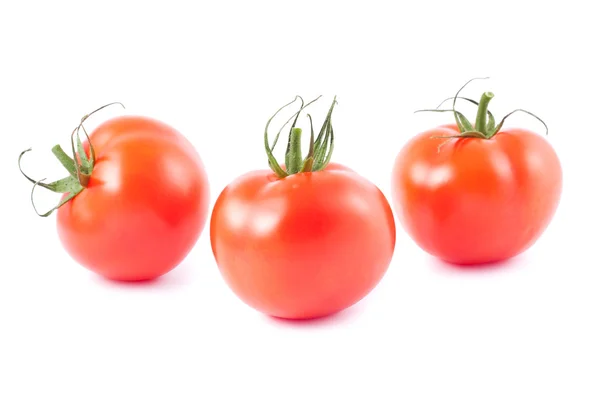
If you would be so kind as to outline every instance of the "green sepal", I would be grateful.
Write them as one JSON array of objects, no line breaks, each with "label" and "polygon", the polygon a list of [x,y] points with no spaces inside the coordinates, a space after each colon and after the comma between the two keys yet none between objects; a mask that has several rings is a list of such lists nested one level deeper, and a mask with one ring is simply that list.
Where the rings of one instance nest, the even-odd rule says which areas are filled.
[{"label": "green sepal", "polygon": [[314,149],[315,141],[314,132],[314,128],[311,115],[307,114],[308,119],[309,117],[310,123],[311,132],[310,139],[309,150],[307,155],[303,162],[302,168],[299,172],[310,172],[313,170],[314,160]]},{"label": "green sepal", "polygon": [[[484,134],[487,136],[491,135],[495,128],[495,119],[492,113],[488,110],[487,111],[487,116],[488,120]],[[479,106],[480,103],[470,98],[459,96],[455,98],[457,99],[464,100],[473,104],[477,106]],[[450,97],[445,99],[438,105],[437,109],[443,105],[446,102],[454,99],[454,97]],[[430,111],[432,110],[427,110]]]},{"label": "green sepal", "polygon": [[81,139],[79,135],[77,133],[76,137],[77,145],[77,150],[79,158],[79,160],[81,163],[81,172],[84,174],[89,174],[91,171],[91,165],[87,155],[83,147]]},{"label": "green sepal", "polygon": [[325,159],[329,144],[331,133],[330,125],[326,121],[325,135],[322,136],[322,142],[315,144],[315,157],[314,155],[315,161],[313,168],[318,170],[322,168]]},{"label": "green sepal", "polygon": [[333,148],[334,138],[331,118],[334,107],[337,103],[336,98],[334,98],[320,132],[315,145],[315,162],[313,168],[314,171],[320,171],[324,169],[330,161]]},{"label": "green sepal", "polygon": [[[83,188],[79,183],[78,179],[71,176],[66,177],[48,184],[43,185],[43,187],[52,191],[56,193],[68,193],[77,191]],[[39,182],[37,184],[41,186]]]},{"label": "green sepal", "polygon": [[457,123],[461,132],[473,131],[474,127],[464,115],[455,111],[454,112],[456,117],[459,122]]},{"label": "green sepal", "polygon": [[489,137],[493,135],[496,127],[495,119],[492,113],[488,111],[488,119],[485,133],[487,137]]},{"label": "green sepal", "polygon": [[549,130],[547,124],[540,118],[534,114],[528,111],[521,109],[516,109],[504,116],[500,122],[491,136],[493,136],[499,132],[503,125],[506,119],[513,114],[517,112],[522,112],[534,117],[535,118],[543,124],[546,130],[545,134],[548,135]]},{"label": "green sepal", "polygon": [[[125,108],[123,104],[118,102],[114,102],[105,105],[82,117],[79,124],[71,133],[71,143],[72,157],[66,154],[66,153],[59,144],[52,148],[52,152],[59,161],[68,172],[69,176],[50,183],[43,183],[45,179],[39,180],[35,180],[28,176],[23,170],[21,164],[23,155],[31,150],[31,148],[21,152],[18,158],[18,166],[19,170],[24,177],[33,184],[31,192],[31,200],[34,210],[39,216],[46,217],[72,199],[84,190],[88,186],[95,163],[95,150],[91,143],[90,138],[83,124],[90,116],[107,107],[116,104],[120,105]],[[58,205],[45,213],[38,212],[33,199],[34,192],[38,185],[55,193],[64,194]],[[86,154],[79,133],[82,129],[89,144],[89,156]]]},{"label": "green sepal", "polygon": [[465,131],[465,132],[455,135],[435,135],[430,137],[433,138],[448,139],[457,138],[475,138],[486,139],[486,137],[483,133],[476,131]]},{"label": "green sepal", "polygon": [[60,182],[68,180],[68,182],[64,183],[64,187],[58,191],[55,192],[60,193],[70,193],[62,199],[57,205],[48,211],[44,213],[40,213],[35,205],[34,198],[34,191],[37,186],[42,186],[48,188],[51,184],[47,184],[44,186],[39,181],[35,183],[31,191],[31,201],[35,212],[41,217],[47,217],[51,215],[55,210],[57,210],[76,196],[83,191],[84,187],[81,186],[76,178],[68,177],[58,181],[52,183],[56,184]]},{"label": "green sepal", "polygon": [[[34,185],[31,192],[31,199],[34,210],[39,216],[46,217],[50,215],[55,211],[82,191],[84,188],[80,183],[76,176],[70,175],[66,177],[50,183],[43,183],[44,179],[36,181],[27,175],[23,170],[21,166],[21,162],[23,155],[32,149],[28,149],[20,153],[18,160],[18,167],[23,176]],[[38,186],[40,186],[53,192],[62,194],[69,193],[69,195],[64,197],[57,206],[45,213],[39,213],[35,205],[33,198],[34,189]],[[69,166],[68,162],[65,162],[66,158],[70,159],[59,146],[55,146],[52,150],[53,152],[65,167],[67,170],[72,171],[75,166]]]},{"label": "green sepal", "polygon": [[308,157],[304,160],[302,168],[299,172],[309,172],[313,171],[314,159],[313,157]]},{"label": "green sepal", "polygon": [[334,134],[332,124],[329,124],[329,132],[327,145],[322,145],[323,151],[320,153],[318,161],[313,168],[314,171],[320,171],[326,168],[329,163],[331,159],[334,147]]},{"label": "green sepal", "polygon": [[[500,131],[508,117],[517,112],[522,112],[534,117],[544,125],[547,135],[549,130],[547,124],[540,118],[536,115],[526,110],[521,109],[517,109],[509,113],[503,117],[497,126],[494,116],[488,109],[488,104],[494,96],[492,92],[487,92],[483,93],[480,102],[464,97],[459,96],[460,92],[472,81],[478,79],[489,79],[487,78],[473,78],[461,87],[454,97],[446,99],[435,109],[418,110],[417,112],[429,111],[432,112],[453,112],[458,127],[460,128],[461,135],[443,136],[447,138],[470,137],[474,137],[486,139],[491,139]],[[466,117],[455,109],[457,99],[465,100],[478,106],[477,116],[475,122],[475,127],[471,124]],[[452,109],[439,109],[447,100],[453,100]]]},{"label": "green sepal", "polygon": [[[264,132],[264,142],[265,150],[267,154],[269,167],[273,170],[278,177],[282,178],[288,176],[288,175],[281,167],[273,154],[271,146],[269,143],[268,134],[268,129],[273,119],[286,107],[290,105],[298,99],[298,95],[293,101],[279,108],[267,122]],[[275,139],[273,146],[274,148],[279,136],[279,132]]]},{"label": "green sepal", "polygon": [[415,113],[424,112],[436,112],[441,113],[446,112],[450,112],[454,113],[460,132],[472,131],[473,127],[466,117],[460,112],[452,109],[439,109],[424,109],[415,111]]},{"label": "green sepal", "polygon": [[[55,145],[51,151],[63,166],[68,171],[70,175],[76,178],[77,177],[77,173],[74,160],[66,154],[60,145]],[[35,181],[32,182],[35,183]]]}]

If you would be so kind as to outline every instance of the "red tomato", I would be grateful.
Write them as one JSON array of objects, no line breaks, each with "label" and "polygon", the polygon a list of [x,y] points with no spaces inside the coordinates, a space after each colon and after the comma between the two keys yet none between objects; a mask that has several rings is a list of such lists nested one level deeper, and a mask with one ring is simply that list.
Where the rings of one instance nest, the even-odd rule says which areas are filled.
[{"label": "red tomato", "polygon": [[324,316],[341,310],[357,302],[371,291],[384,275],[391,260],[395,244],[395,226],[392,211],[384,196],[376,186],[349,169],[331,164],[325,171],[296,174],[280,179],[270,170],[257,171],[244,175],[226,187],[217,200],[211,217],[211,241],[213,251],[223,277],[235,293],[245,302],[261,312],[278,317],[299,319]]},{"label": "red tomato", "polygon": [[109,120],[98,127],[89,137],[96,155],[96,161],[86,187],[77,195],[57,210],[57,226],[60,239],[68,253],[78,262],[93,271],[110,279],[131,281],[152,279],[168,272],[181,262],[195,244],[204,226],[208,211],[209,191],[208,181],[200,158],[190,143],[177,131],[164,123],[144,117],[125,116]]},{"label": "red tomato", "polygon": [[317,140],[312,137],[309,153],[303,161],[299,147],[301,130],[294,128],[290,131],[285,171],[279,167],[271,153],[265,131],[265,146],[273,169],[250,172],[238,178],[224,189],[216,201],[211,218],[211,244],[214,255],[223,277],[232,290],[248,305],[270,316],[293,319],[315,318],[331,314],[353,305],[369,293],[383,277],[390,263],[395,248],[395,224],[391,208],[383,194],[375,185],[346,167],[328,163],[325,153],[333,148],[333,133],[330,120],[335,99]]},{"label": "red tomato", "polygon": [[393,202],[403,226],[420,247],[431,254],[451,263],[462,264],[475,264],[499,261],[515,256],[530,247],[542,234],[550,222],[558,206],[562,184],[562,173],[558,157],[544,137],[524,129],[507,129],[499,132],[489,139],[474,137],[450,138],[431,138],[438,136],[453,136],[461,133],[456,124],[436,128],[416,136],[404,147],[397,157],[393,171]]}]

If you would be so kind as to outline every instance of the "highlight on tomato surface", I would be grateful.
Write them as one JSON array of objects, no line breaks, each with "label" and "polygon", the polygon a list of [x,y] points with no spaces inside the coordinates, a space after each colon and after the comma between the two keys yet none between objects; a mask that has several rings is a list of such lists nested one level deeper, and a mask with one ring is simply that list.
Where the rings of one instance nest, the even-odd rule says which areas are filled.
[{"label": "highlight on tomato surface", "polygon": [[[31,149],[22,152],[19,158],[19,169],[33,185],[31,196],[36,188],[41,187],[62,195],[59,204],[48,212],[38,214],[45,217],[57,212],[57,230],[62,244],[71,257],[87,268],[109,279],[129,281],[154,279],[175,268],[185,257],[196,243],[206,222],[209,199],[209,183],[200,157],[190,142],[179,132],[165,123],[146,117],[125,115],[105,121],[88,135],[83,122],[106,105],[83,117],[71,135],[71,157],[58,145],[51,150],[68,172],[67,177],[51,183],[33,179],[23,172],[20,159]],[[82,133],[86,140],[81,140]]]},{"label": "highlight on tomato surface", "polygon": [[[296,126],[300,114],[314,101],[304,104],[303,98],[297,97],[294,101],[283,106],[267,122],[264,134],[264,145],[270,169],[250,171],[230,183],[220,194],[213,209],[210,228],[212,250],[223,278],[237,296],[247,304],[263,313],[280,318],[303,319],[325,316],[349,307],[363,298],[377,285],[387,270],[394,252],[396,231],[391,207],[381,191],[372,183],[347,167],[330,162],[334,146],[332,115],[336,102],[334,98],[320,131],[315,135],[310,114],[310,144],[306,155],[302,156],[301,145],[302,129]],[[299,108],[277,133],[271,144],[267,133],[272,120],[285,108],[298,102]],[[273,153],[281,132],[291,121],[284,164],[279,163]]]},{"label": "highlight on tomato surface", "polygon": [[[414,137],[401,149],[395,161],[392,180],[393,204],[402,225],[418,245],[427,252],[450,263],[468,265],[488,263],[504,260],[520,254],[535,243],[550,223],[558,206],[562,189],[562,169],[556,153],[544,136],[523,128],[503,128],[507,117],[519,111],[538,118],[548,132],[546,124],[529,111],[518,109],[509,113],[497,123],[493,115],[487,108],[494,93],[484,92],[479,102],[460,96],[465,84],[452,99],[452,109],[439,108],[419,111],[450,112],[454,115],[454,123],[433,128]],[[478,106],[474,124],[455,108],[459,99]]]}]

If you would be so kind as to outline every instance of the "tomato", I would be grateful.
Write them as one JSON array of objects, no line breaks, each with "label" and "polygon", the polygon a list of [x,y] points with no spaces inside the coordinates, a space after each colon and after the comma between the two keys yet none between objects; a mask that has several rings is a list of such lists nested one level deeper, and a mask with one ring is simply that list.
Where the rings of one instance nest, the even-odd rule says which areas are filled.
[{"label": "tomato", "polygon": [[402,225],[419,246],[427,252],[448,262],[458,264],[479,264],[504,260],[519,254],[533,245],[549,225],[559,203],[562,187],[562,169],[556,153],[545,138],[531,131],[519,128],[501,129],[503,121],[497,126],[485,107],[493,95],[489,92],[483,95],[475,126],[469,126],[469,121],[458,119],[461,124],[444,125],[419,134],[407,143],[397,156],[393,171],[393,203]]},{"label": "tomato", "polygon": [[[60,239],[65,249],[76,261],[93,271],[110,279],[130,281],[152,279],[166,273],[178,265],[190,251],[198,239],[207,218],[209,197],[209,185],[201,159],[190,143],[175,129],[154,119],[136,116],[123,116],[103,122],[90,136],[90,142],[95,153],[95,163],[87,181],[78,194],[68,200],[70,194],[66,192],[62,200],[67,200],[57,211],[57,228]],[[91,153],[86,141],[87,156]]]},{"label": "tomato", "polygon": [[[321,165],[318,161],[308,171],[289,173],[289,161],[286,168],[253,171],[243,175],[227,186],[218,197],[212,213],[210,231],[212,250],[222,275],[235,294],[247,304],[263,313],[280,318],[301,319],[320,317],[337,312],[354,304],[367,295],[383,277],[390,263],[395,248],[395,224],[391,207],[382,193],[376,186],[349,168],[336,164]],[[299,134],[299,128],[293,128],[292,132]],[[290,141],[292,153],[296,145]],[[281,177],[274,171],[285,172]]]}]

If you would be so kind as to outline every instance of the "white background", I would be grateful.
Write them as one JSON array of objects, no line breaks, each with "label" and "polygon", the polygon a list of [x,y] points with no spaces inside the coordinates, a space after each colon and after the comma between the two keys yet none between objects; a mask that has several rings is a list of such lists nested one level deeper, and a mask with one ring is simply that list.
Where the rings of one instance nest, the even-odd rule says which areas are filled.
[{"label": "white background", "polygon": [[[4,1],[0,5],[0,108],[2,196],[0,287],[0,399],[352,399],[600,399],[600,266],[598,226],[600,222],[598,101],[600,65],[597,57],[600,34],[594,2],[473,1],[351,2],[304,1],[136,2],[120,2]],[[312,112],[319,121],[335,93],[340,103],[334,114],[337,138],[334,160],[351,166],[390,194],[390,170],[396,153],[414,133],[451,120],[449,115],[412,114],[415,109],[435,106],[475,75],[493,77],[473,84],[465,93],[477,99],[485,89],[497,94],[490,107],[498,117],[515,108],[525,108],[543,117],[551,129],[548,139],[559,154],[564,170],[564,192],[557,215],[540,241],[522,256],[492,268],[468,272],[442,264],[420,250],[398,226],[397,248],[392,265],[380,285],[361,303],[333,317],[310,322],[283,322],[265,317],[241,303],[223,283],[210,251],[208,229],[184,264],[154,283],[122,284],[105,281],[72,262],[57,240],[54,220],[36,217],[29,202],[30,184],[18,174],[16,159],[22,148],[35,148],[23,164],[35,177],[59,178],[62,172],[49,150],[56,143],[68,144],[68,134],[82,115],[107,102],[123,101],[128,113],[149,115],[169,123],[185,134],[197,147],[210,174],[212,201],[229,181],[248,170],[267,166],[262,146],[262,127],[272,112],[299,93],[307,98],[324,95]],[[520,125],[542,132],[536,120],[516,116],[508,125]],[[122,112],[115,108],[91,119],[89,127]],[[40,205],[49,206],[57,199],[39,194]]]}]

